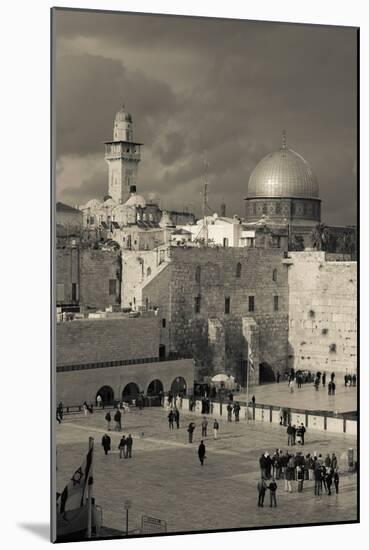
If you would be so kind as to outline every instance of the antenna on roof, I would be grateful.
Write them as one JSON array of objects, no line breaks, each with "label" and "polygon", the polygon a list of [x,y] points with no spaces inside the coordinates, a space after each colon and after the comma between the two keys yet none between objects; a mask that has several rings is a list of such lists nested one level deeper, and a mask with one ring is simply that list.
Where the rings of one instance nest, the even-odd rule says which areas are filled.
[{"label": "antenna on roof", "polygon": [[287,130],[283,129],[282,136],[282,149],[286,149],[286,131]]}]

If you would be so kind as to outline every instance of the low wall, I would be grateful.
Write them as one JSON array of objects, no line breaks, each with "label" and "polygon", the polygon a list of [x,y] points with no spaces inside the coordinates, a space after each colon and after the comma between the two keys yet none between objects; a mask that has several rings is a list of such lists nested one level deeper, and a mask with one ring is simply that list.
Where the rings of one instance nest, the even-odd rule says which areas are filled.
[{"label": "low wall", "polygon": [[[303,411],[291,410],[290,415],[292,425],[297,425],[303,423],[309,431],[311,430],[326,431],[332,433],[343,433],[357,437],[357,420],[348,419],[343,415],[316,414],[310,411]],[[262,405],[256,404],[255,407],[248,406],[249,419],[258,422],[280,424],[280,408],[269,405]],[[211,402],[211,414],[215,417],[227,417],[227,402]],[[246,404],[239,403],[241,407],[240,412],[240,421],[247,419],[246,410]],[[183,410],[190,411],[190,401],[188,397],[183,400]],[[196,400],[195,413],[201,414],[202,405],[201,400]]]},{"label": "low wall", "polygon": [[108,367],[57,372],[56,379],[56,386],[57,402],[61,401],[65,405],[78,405],[85,401],[94,403],[98,392],[103,386],[108,386],[114,391],[114,399],[120,400],[125,386],[130,383],[135,383],[146,395],[149,384],[154,380],[160,380],[163,385],[164,392],[168,392],[178,376],[185,379],[188,393],[193,391],[194,373],[193,359],[177,360]]}]

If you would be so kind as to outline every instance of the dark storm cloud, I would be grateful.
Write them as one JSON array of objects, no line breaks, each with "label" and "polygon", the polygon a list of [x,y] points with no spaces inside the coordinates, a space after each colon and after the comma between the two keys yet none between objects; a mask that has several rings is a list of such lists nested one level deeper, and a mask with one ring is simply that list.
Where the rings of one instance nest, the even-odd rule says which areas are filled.
[{"label": "dark storm cloud", "polygon": [[[58,61],[56,74],[58,156],[67,161],[68,155],[85,155],[101,152],[101,174],[105,174],[105,187],[98,183],[94,174],[63,186],[63,197],[72,197],[87,200],[96,192],[106,192],[106,170],[104,166],[102,141],[111,139],[114,114],[123,101],[134,115],[135,138],[145,143],[139,186],[141,192],[156,191],[168,201],[201,203],[202,152],[207,149],[211,202],[218,206],[225,196],[229,213],[243,214],[242,198],[246,195],[248,179],[253,168],[264,155],[280,146],[282,128],[287,128],[288,145],[303,155],[316,173],[319,180],[325,220],[330,223],[345,224],[355,222],[356,176],[353,171],[356,155],[356,35],[354,29],[250,22],[58,11],[56,19]],[[63,49],[82,40],[81,50],[63,55]]]}]

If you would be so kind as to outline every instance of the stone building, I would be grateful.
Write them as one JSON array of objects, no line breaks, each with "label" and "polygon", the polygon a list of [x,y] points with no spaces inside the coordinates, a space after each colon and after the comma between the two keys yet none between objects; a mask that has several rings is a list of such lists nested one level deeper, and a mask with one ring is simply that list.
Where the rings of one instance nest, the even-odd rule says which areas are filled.
[{"label": "stone building", "polygon": [[138,318],[130,318],[121,314],[107,314],[105,318],[79,319],[57,323],[56,330],[56,396],[57,402],[62,401],[65,405],[80,405],[85,401],[95,404],[98,393],[104,402],[123,401],[132,401],[140,391],[149,396],[158,396],[160,391],[186,394],[193,392],[194,372],[193,359],[187,358],[164,359],[160,356],[159,321],[154,314]]},{"label": "stone building", "polygon": [[[312,234],[313,229],[321,222],[321,202],[318,181],[309,164],[300,154],[287,147],[285,134],[284,132],[281,148],[267,155],[256,165],[249,179],[247,195],[245,199],[245,214],[246,222],[251,223],[258,222],[263,216],[268,219],[268,226],[284,226],[288,228],[289,250],[300,250],[313,247]],[[328,229],[332,236],[329,251],[336,252],[340,235],[349,234],[355,236],[355,227],[332,227]]]},{"label": "stone building", "polygon": [[102,249],[84,248],[80,245],[75,246],[71,245],[56,250],[56,305],[64,311],[74,311],[100,309],[104,309],[110,306],[120,306],[121,294],[121,252],[114,247]]},{"label": "stone building", "polygon": [[55,211],[56,215],[56,225],[68,228],[72,231],[77,228],[80,229],[83,224],[83,215],[81,211],[68,205],[61,202],[57,202]]},{"label": "stone building", "polygon": [[164,247],[157,251],[149,251],[139,256],[134,252],[123,256],[123,272],[122,301],[124,306],[156,311],[161,323],[160,342],[167,356],[180,355],[190,353],[195,357],[198,377],[224,371],[234,374],[242,384],[245,380],[245,365],[251,355],[256,366],[255,379],[259,377],[259,365],[262,365],[262,378],[272,374],[273,370],[283,370],[287,367],[288,343],[288,291],[287,268],[283,263],[284,255],[280,249],[237,248],[196,248]]}]

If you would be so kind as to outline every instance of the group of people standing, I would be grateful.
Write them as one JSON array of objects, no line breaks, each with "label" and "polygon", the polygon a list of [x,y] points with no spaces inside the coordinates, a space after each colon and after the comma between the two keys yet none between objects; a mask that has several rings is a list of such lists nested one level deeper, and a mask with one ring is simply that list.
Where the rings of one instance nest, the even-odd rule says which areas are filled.
[{"label": "group of people standing", "polygon": [[[321,495],[324,489],[327,495],[332,495],[332,485],[334,484],[336,494],[339,494],[339,476],[338,461],[335,453],[329,454],[323,459],[321,454],[314,452],[313,456],[309,453],[304,456],[301,452],[291,453],[276,449],[272,456],[267,450],[259,459],[260,471],[260,479],[257,485],[258,489],[258,506],[263,506],[265,494],[267,489],[271,489],[271,500],[270,505],[276,506],[276,494],[277,487],[276,480],[283,479],[285,492],[293,493],[292,483],[297,480],[297,492],[303,492],[304,482],[310,480],[314,481],[314,495]],[[268,479],[270,482],[268,487],[267,483]]]},{"label": "group of people standing", "polygon": [[[118,445],[119,453],[119,458],[132,458],[133,439],[130,433],[126,438],[123,434]],[[101,444],[104,450],[105,455],[108,455],[108,453],[111,449],[111,439],[109,435],[105,433],[102,438]]]}]

